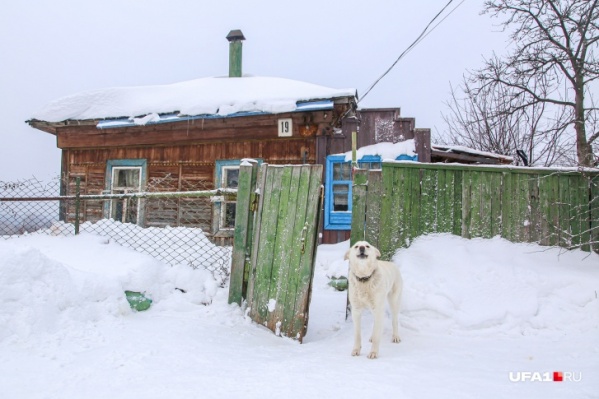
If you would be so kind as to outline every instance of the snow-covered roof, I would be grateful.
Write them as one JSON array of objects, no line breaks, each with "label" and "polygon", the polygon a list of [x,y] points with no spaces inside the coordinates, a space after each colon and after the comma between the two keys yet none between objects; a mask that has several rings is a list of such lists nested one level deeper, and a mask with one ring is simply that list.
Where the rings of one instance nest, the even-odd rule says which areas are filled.
[{"label": "snow-covered roof", "polygon": [[[366,156],[378,156],[383,160],[394,160],[401,155],[416,156],[414,139],[409,139],[404,141],[395,143],[385,142],[364,146],[357,149],[356,154],[356,158],[359,160]],[[346,161],[352,161],[352,151],[344,153]]]},{"label": "snow-covered roof", "polygon": [[446,153],[465,154],[482,157],[497,159],[502,163],[513,163],[513,157],[490,152],[482,151],[463,146],[457,145],[452,145],[432,144],[431,149],[440,153]]},{"label": "snow-covered roof", "polygon": [[173,84],[131,87],[119,87],[87,91],[60,98],[51,102],[33,115],[32,119],[49,122],[59,122],[67,120],[106,119],[141,117],[154,114],[174,114],[184,116],[211,115],[227,116],[242,112],[256,112],[279,113],[296,111],[300,102],[320,100],[331,100],[336,98],[356,96],[356,89],[335,89],[290,79],[271,77],[245,76],[241,78],[215,77],[202,78]]}]

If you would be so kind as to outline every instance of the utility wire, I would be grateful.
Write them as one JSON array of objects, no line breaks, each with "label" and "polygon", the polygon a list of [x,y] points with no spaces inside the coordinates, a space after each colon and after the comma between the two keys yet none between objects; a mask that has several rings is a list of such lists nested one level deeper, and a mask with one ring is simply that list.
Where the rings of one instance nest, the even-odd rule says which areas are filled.
[{"label": "utility wire", "polygon": [[434,22],[449,6],[454,0],[450,0],[434,17],[426,26],[424,30],[420,34],[399,56],[387,70],[368,88],[363,96],[359,99],[358,103],[362,101],[379,82],[394,68],[396,64],[437,27],[450,15],[462,4],[463,4],[465,0],[463,0],[454,8],[440,21],[429,31],[430,27]]}]

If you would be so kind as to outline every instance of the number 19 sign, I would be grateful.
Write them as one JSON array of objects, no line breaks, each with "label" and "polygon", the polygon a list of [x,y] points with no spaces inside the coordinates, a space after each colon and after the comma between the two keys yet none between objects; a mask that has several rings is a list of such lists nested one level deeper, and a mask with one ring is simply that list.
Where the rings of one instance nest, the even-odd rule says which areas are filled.
[{"label": "number 19 sign", "polygon": [[292,120],[291,118],[287,118],[285,119],[279,119],[278,122],[278,136],[281,137],[291,137],[292,135]]}]

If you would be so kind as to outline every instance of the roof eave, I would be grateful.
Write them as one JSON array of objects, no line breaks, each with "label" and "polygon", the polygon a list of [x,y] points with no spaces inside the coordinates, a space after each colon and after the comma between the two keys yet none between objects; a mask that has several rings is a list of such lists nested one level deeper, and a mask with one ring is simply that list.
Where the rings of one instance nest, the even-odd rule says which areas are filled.
[{"label": "roof eave", "polygon": [[61,127],[72,126],[81,126],[88,125],[95,126],[98,122],[98,120],[67,120],[59,122],[49,122],[41,120],[35,119],[31,119],[26,121],[24,121],[32,127],[45,132],[55,135],[57,134],[57,129]]}]

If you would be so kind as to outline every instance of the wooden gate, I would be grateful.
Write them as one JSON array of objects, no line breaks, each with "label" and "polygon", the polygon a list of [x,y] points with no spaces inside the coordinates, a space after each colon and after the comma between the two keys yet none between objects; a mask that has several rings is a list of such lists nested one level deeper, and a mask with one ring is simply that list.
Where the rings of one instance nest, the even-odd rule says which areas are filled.
[{"label": "wooden gate", "polygon": [[258,167],[256,163],[245,162],[240,168],[231,276],[230,280],[229,303],[246,301],[250,317],[256,322],[272,330],[275,334],[292,338],[301,341],[306,332],[313,274],[320,206],[322,198],[322,165],[263,165]]}]

